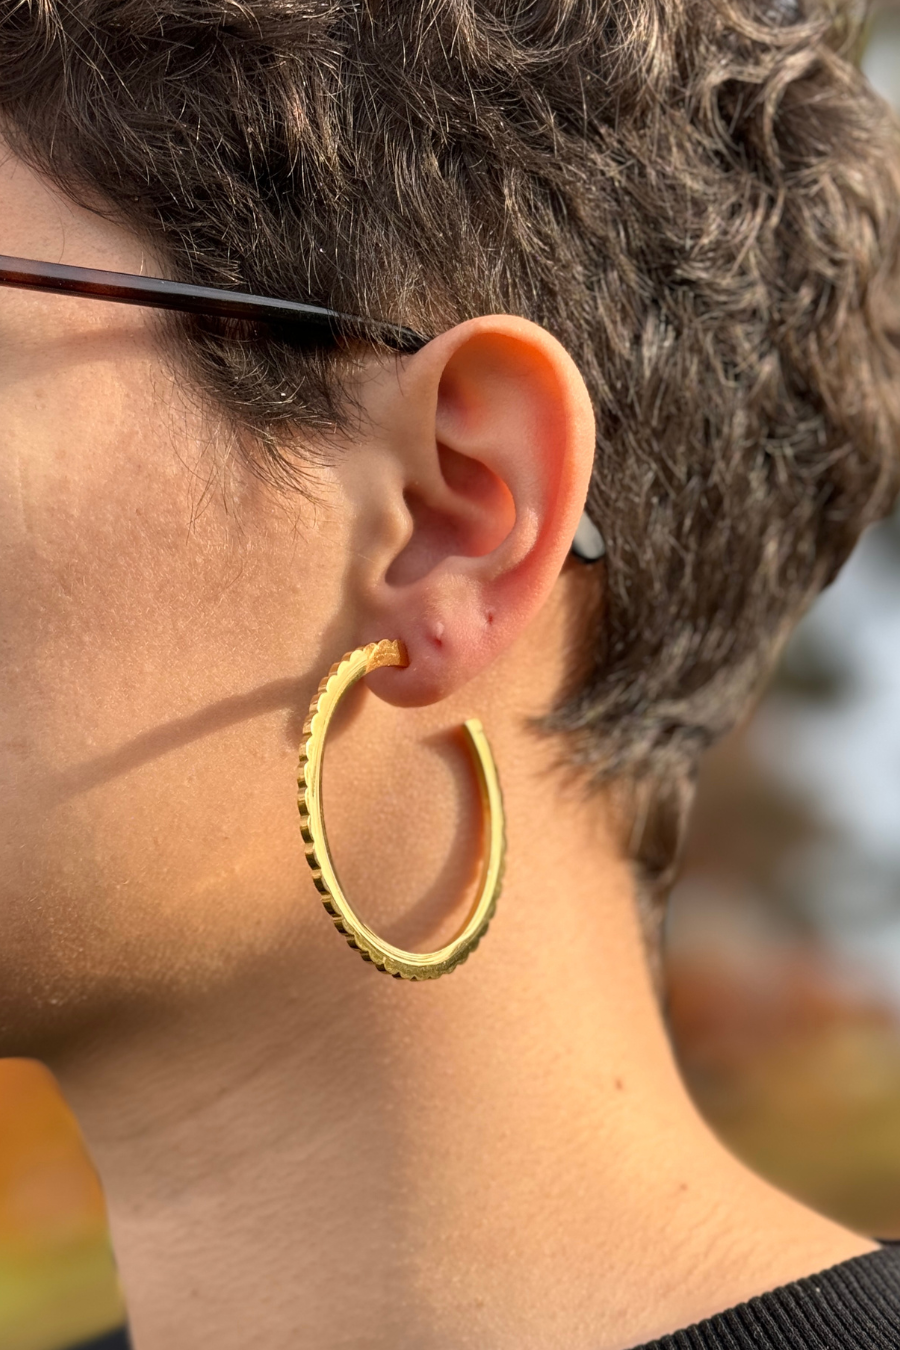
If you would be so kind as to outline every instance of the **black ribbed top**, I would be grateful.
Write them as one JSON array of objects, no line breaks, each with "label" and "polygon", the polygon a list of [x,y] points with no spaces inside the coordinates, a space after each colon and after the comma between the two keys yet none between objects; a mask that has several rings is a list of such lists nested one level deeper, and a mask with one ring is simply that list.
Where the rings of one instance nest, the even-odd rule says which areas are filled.
[{"label": "black ribbed top", "polygon": [[113,1330],[98,1337],[93,1338],[88,1341],[79,1342],[78,1346],[70,1347],[70,1350],[132,1350],[131,1342],[126,1327]]},{"label": "black ribbed top", "polygon": [[853,1259],[760,1296],[696,1324],[639,1347],[634,1350],[900,1350],[900,1246],[886,1246],[880,1250]]},{"label": "black ribbed top", "polygon": [[[900,1350],[900,1243],[848,1261],[755,1298],[694,1325],[638,1347],[633,1350]],[[78,1350],[131,1350],[127,1333],[124,1329],[74,1348]]]}]

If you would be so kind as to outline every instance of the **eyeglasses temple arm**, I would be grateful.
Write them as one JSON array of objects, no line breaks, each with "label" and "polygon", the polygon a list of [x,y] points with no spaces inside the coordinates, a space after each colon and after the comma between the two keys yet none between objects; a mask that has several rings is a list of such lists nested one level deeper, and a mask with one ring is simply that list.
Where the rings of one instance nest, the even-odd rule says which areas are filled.
[{"label": "eyeglasses temple arm", "polygon": [[180,312],[266,322],[313,325],[324,328],[336,336],[362,336],[381,341],[398,351],[410,353],[422,349],[428,339],[410,329],[377,320],[343,314],[320,306],[168,281],[164,279],[34,261],[0,254],[0,285],[60,294],[73,294],[89,298]]},{"label": "eyeglasses temple arm", "polygon": [[[405,327],[344,314],[319,306],[173,282],[158,278],[41,262],[0,254],[0,285],[58,294],[72,294],[95,299],[172,311],[267,322],[306,324],[327,328],[332,334],[370,336],[403,353],[419,351],[429,339]],[[605,544],[598,528],[584,513],[570,551],[584,563],[593,563],[605,555]]]}]

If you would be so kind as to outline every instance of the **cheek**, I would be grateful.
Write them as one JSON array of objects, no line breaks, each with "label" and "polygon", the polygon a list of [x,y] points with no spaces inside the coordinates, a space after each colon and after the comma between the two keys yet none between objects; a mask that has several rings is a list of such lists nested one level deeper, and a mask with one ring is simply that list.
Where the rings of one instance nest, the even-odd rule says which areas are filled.
[{"label": "cheek", "polygon": [[20,723],[12,738],[23,753],[65,766],[108,739],[126,733],[155,699],[162,712],[169,696],[172,668],[164,678],[165,656],[178,643],[191,595],[225,568],[228,539],[214,513],[197,511],[197,479],[183,455],[190,439],[176,447],[170,422],[172,404],[153,395],[159,377],[151,362],[136,355],[130,360],[94,360],[76,368],[65,364],[43,380],[39,373],[5,381],[0,398],[0,637],[5,698],[2,717]]},{"label": "cheek", "polygon": [[[36,987],[95,977],[99,968],[132,982],[191,960],[217,966],[240,948],[266,942],[266,924],[279,927],[305,876],[293,798],[298,726],[319,669],[305,677],[304,657],[340,602],[328,570],[316,575],[318,553],[285,517],[270,529],[261,490],[249,474],[224,482],[201,430],[149,356],[123,361],[120,349],[112,359],[42,382],[35,376],[4,380],[0,397],[0,905],[7,956],[0,958],[0,987],[34,1000]],[[246,899],[255,887],[276,900],[264,907]],[[298,576],[311,600],[297,608]]]}]

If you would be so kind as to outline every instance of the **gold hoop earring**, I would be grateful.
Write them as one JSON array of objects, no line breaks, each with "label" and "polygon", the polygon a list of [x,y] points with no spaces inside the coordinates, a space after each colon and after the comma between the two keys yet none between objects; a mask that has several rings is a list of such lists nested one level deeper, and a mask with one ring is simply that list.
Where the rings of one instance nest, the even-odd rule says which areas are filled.
[{"label": "gold hoop earring", "polygon": [[384,640],[352,651],[332,666],[311,702],[301,741],[298,781],[301,831],[314,881],[333,923],[365,960],[396,978],[412,980],[434,979],[451,971],[468,957],[482,938],[493,915],[501,888],[505,849],[504,813],[498,776],[491,749],[480,722],[470,718],[463,725],[478,780],[484,823],[485,848],[478,893],[462,931],[440,950],[423,954],[405,951],[379,938],[355,913],[343,891],[331,857],[325,827],[322,798],[322,773],[326,735],[341,697],[362,678],[380,667],[407,667],[408,657],[403,642]]}]

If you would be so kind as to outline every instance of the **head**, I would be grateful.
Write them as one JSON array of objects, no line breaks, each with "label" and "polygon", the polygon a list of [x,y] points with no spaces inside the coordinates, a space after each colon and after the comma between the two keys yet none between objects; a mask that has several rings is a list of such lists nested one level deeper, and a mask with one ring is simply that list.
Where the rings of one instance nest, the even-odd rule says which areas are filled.
[{"label": "head", "polygon": [[[122,1000],[225,977],[231,965],[275,949],[295,927],[302,865],[291,788],[299,729],[315,682],[347,649],[385,636],[404,639],[411,666],[373,676],[368,777],[425,764],[431,737],[466,711],[488,712],[555,748],[573,776],[601,792],[639,877],[663,891],[672,872],[699,754],[740,717],[796,618],[894,496],[900,423],[900,358],[895,340],[900,190],[900,135],[851,62],[852,35],[822,9],[701,3],[380,6],[95,1],[8,6],[0,18],[0,252],[286,296],[408,325],[433,339],[408,357],[362,343],[298,344],[269,326],[170,318],[67,298],[0,292],[0,594],[3,598],[3,1050],[32,1051]],[[584,503],[607,542],[604,562],[586,570],[566,558]]]}]

